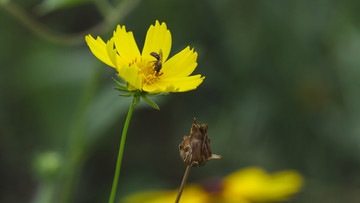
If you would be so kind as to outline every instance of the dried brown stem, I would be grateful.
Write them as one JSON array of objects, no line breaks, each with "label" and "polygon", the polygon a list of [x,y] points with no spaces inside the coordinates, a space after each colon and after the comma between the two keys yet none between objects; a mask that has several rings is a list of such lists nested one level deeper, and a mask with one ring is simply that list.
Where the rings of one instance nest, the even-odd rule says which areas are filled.
[{"label": "dried brown stem", "polygon": [[186,183],[187,179],[189,175],[191,166],[187,166],[186,171],[185,169],[185,173],[182,180],[178,193],[175,203],[178,203],[180,199],[183,189]]}]

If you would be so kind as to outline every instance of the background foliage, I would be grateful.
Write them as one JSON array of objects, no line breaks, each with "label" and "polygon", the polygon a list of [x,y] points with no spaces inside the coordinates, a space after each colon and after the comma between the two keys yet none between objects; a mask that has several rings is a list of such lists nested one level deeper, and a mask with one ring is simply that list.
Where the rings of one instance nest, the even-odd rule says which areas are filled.
[{"label": "background foliage", "polygon": [[[102,22],[107,22],[91,33],[107,39],[117,23],[124,25],[132,32],[142,48],[147,28],[157,20],[166,22],[173,36],[172,55],[189,45],[199,53],[197,73],[207,76],[204,83],[195,91],[170,95],[156,99],[162,110],[157,111],[143,104],[136,107],[128,134],[119,186],[119,197],[141,190],[156,189],[175,189],[180,183],[185,166],[179,158],[178,145],[189,131],[194,117],[201,123],[207,123],[214,153],[223,155],[223,160],[209,161],[205,167],[192,170],[188,182],[201,182],[213,177],[223,177],[239,168],[256,165],[271,171],[294,169],[304,175],[306,184],[302,192],[294,197],[293,202],[358,202],[360,198],[360,127],[360,95],[359,90],[360,78],[360,1],[270,1],[192,0],[172,1],[161,0],[147,1],[132,1],[46,0],[15,0],[16,4],[53,32],[62,33],[62,36],[32,31],[17,18],[11,6],[2,0],[0,11],[0,155],[0,202],[103,202],[108,200],[123,123],[131,99],[117,96],[112,78],[116,72],[97,60],[85,44],[84,37],[88,29]],[[126,5],[110,17],[109,9],[113,5]]]}]

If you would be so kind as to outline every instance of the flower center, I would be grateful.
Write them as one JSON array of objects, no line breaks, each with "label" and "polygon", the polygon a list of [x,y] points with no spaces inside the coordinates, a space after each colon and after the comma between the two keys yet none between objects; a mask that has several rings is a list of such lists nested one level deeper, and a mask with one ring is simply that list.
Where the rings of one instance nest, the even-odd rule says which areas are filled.
[{"label": "flower center", "polygon": [[163,74],[161,73],[156,71],[155,68],[155,60],[150,60],[147,58],[143,57],[139,56],[141,57],[136,58],[131,62],[129,63],[129,67],[135,63],[138,68],[138,75],[142,75],[142,84],[151,84],[155,83],[158,78]]}]

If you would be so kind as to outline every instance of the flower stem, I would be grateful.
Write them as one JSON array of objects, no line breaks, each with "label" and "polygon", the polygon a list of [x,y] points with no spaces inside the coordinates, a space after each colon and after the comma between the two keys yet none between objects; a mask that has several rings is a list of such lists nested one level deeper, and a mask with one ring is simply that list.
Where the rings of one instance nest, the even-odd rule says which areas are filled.
[{"label": "flower stem", "polygon": [[180,199],[183,189],[186,183],[187,179],[189,175],[191,166],[187,166],[186,171],[185,169],[185,173],[183,177],[182,182],[179,189],[177,197],[175,203],[178,203]]},{"label": "flower stem", "polygon": [[97,6],[100,11],[104,16],[104,20],[95,25],[88,30],[82,31],[78,33],[72,34],[66,34],[57,32],[51,29],[45,25],[36,20],[37,18],[19,6],[11,0],[0,0],[0,8],[2,7],[6,10],[16,18],[28,28],[36,34],[43,38],[56,43],[68,45],[75,45],[80,44],[84,42],[84,36],[89,33],[102,33],[115,25],[120,21],[134,9],[138,4],[141,0],[123,0],[114,7],[110,7],[109,5],[104,3],[99,3],[105,1],[99,0],[95,1]]},{"label": "flower stem", "polygon": [[109,203],[113,203],[115,198],[118,181],[119,177],[123,154],[125,143],[126,136],[128,128],[133,111],[136,101],[136,97],[138,97],[139,96],[135,95],[129,109],[128,113],[124,126],[121,139],[119,151],[117,161],[115,172],[114,176],[113,183],[109,200]]}]

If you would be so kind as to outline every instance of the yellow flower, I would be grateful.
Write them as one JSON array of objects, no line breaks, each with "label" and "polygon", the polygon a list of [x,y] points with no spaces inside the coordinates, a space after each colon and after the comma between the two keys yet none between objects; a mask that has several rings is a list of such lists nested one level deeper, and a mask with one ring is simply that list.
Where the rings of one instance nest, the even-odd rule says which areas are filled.
[{"label": "yellow flower", "polygon": [[[221,185],[211,185],[215,188],[221,188],[221,190],[215,192],[206,192],[201,186],[193,184],[185,187],[181,197],[180,202],[193,203],[241,203],[253,203],[255,202],[260,203],[282,201],[287,200],[289,196],[297,192],[301,189],[303,182],[302,177],[297,173],[293,171],[283,171],[272,174],[271,175],[266,173],[260,168],[255,167],[251,167],[236,171],[224,178]],[[122,202],[125,203],[135,203],[139,202],[146,203],[161,203],[174,202],[178,191],[167,190],[162,191],[151,191],[135,193],[124,198]]]},{"label": "yellow flower", "polygon": [[293,171],[284,171],[280,172],[270,175],[264,172],[262,169],[253,167],[237,171],[231,174],[224,179],[224,188],[222,194],[224,199],[228,202],[265,202],[282,201],[287,200],[288,196],[294,193],[299,191],[302,185],[302,180],[301,176],[297,173]]},{"label": "yellow flower", "polygon": [[147,33],[144,46],[142,52],[140,53],[132,32],[127,32],[124,26],[118,25],[116,31],[114,31],[112,38],[106,43],[99,37],[95,39],[89,34],[85,38],[88,45],[94,55],[103,62],[117,70],[119,77],[123,78],[128,84],[128,90],[138,90],[155,93],[166,92],[183,92],[195,89],[201,84],[204,78],[199,75],[190,76],[196,67],[197,54],[194,50],[187,47],[177,54],[168,60],[172,43],[171,34],[164,22],[160,24],[157,20],[154,25],[151,25]]},{"label": "yellow flower", "polygon": [[[124,203],[165,203],[174,202],[176,199],[178,191],[176,190],[172,190],[174,191],[152,191],[136,193],[127,197],[120,202]],[[190,186],[185,187],[181,197],[180,202],[189,203],[207,203],[211,200],[209,200],[209,196],[201,187],[194,185],[188,185]]]}]

